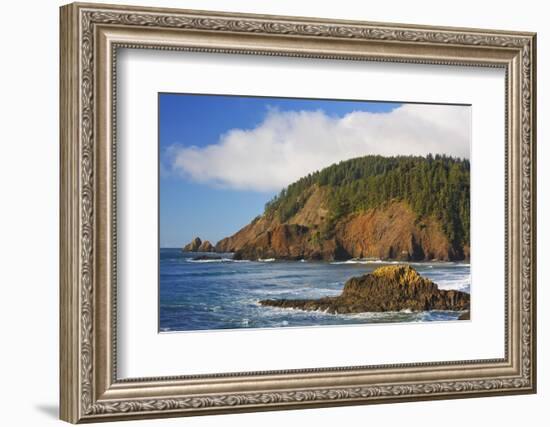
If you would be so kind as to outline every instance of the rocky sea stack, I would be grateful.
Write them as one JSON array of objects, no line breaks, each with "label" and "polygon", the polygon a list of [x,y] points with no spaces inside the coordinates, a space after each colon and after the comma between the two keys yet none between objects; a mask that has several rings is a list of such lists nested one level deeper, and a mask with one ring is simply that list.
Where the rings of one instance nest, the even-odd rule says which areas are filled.
[{"label": "rocky sea stack", "polygon": [[202,241],[199,237],[195,237],[193,240],[182,248],[183,252],[215,252],[215,248],[210,241],[206,240],[207,241]]},{"label": "rocky sea stack", "polygon": [[195,237],[192,241],[183,247],[182,250],[185,252],[197,252],[202,243],[202,241],[199,237]]},{"label": "rocky sea stack", "polygon": [[259,301],[261,305],[268,306],[299,309],[309,311],[319,310],[334,314],[369,312],[402,311],[402,310],[421,311],[438,310],[465,311],[470,309],[470,294],[454,290],[439,290],[437,285],[430,280],[419,275],[415,269],[408,265],[393,265],[378,268],[371,273],[349,279],[345,284],[342,294],[336,297],[326,297],[318,299],[272,299]]}]

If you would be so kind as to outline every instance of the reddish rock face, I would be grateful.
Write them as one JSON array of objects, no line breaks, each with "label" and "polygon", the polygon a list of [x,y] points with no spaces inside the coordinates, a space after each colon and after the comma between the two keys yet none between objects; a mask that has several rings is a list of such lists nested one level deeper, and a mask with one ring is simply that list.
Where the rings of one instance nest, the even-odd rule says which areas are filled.
[{"label": "reddish rock face", "polygon": [[463,258],[463,254],[452,246],[445,235],[439,223],[433,217],[418,218],[405,202],[393,202],[384,207],[359,214],[355,214],[350,216],[336,227],[336,237],[346,251],[354,258],[365,258],[370,257],[382,259],[417,260],[446,260]]},{"label": "reddish rock face", "polygon": [[233,235],[220,241],[216,246],[217,252],[235,252],[235,257],[241,259],[275,258],[280,259],[307,259],[328,260],[358,258],[368,258],[410,260],[459,260],[469,256],[469,247],[454,247],[445,235],[439,222],[433,217],[418,217],[406,202],[396,201],[387,203],[381,207],[364,212],[355,213],[340,219],[331,232],[327,233],[328,214],[323,199],[323,190],[318,187],[310,194],[303,208],[284,224],[276,219],[265,216],[259,217]]},{"label": "reddish rock face", "polygon": [[439,290],[437,285],[428,279],[422,277],[411,267],[406,265],[380,267],[371,273],[362,276],[349,279],[345,284],[342,294],[336,297],[327,297],[319,299],[271,300],[261,300],[260,305],[300,309],[308,311],[320,310],[335,314],[367,312],[378,312],[407,310],[416,311],[439,310],[468,311],[470,307],[470,294],[453,290]]},{"label": "reddish rock face", "polygon": [[343,253],[342,249],[334,238],[317,242],[312,239],[312,230],[308,227],[295,224],[279,224],[268,230],[262,233],[249,242],[245,242],[243,246],[235,248],[235,259],[252,259],[271,258],[297,260],[304,259],[327,260],[342,259],[349,258],[348,253]]}]

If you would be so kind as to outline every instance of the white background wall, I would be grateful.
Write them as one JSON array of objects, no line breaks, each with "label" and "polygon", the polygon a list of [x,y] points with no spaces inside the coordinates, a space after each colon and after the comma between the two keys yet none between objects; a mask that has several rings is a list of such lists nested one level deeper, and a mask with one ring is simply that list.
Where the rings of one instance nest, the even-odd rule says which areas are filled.
[{"label": "white background wall", "polygon": [[[57,419],[58,385],[58,75],[58,6],[63,4],[56,0],[6,2],[2,5],[0,87],[0,284],[2,291],[0,299],[0,377],[1,425],[41,426],[62,424]],[[129,422],[124,425],[251,426],[307,425],[328,426],[350,423],[392,426],[402,424],[425,427],[433,425],[458,426],[477,425],[488,422],[500,426],[525,425],[547,425],[550,379],[547,368],[550,358],[550,338],[545,335],[550,322],[550,294],[548,290],[550,245],[542,236],[549,236],[550,195],[547,189],[550,178],[550,151],[545,143],[550,131],[543,118],[550,116],[550,103],[546,76],[550,75],[550,35],[544,3],[533,0],[487,2],[464,0],[459,2],[394,0],[385,2],[280,0],[265,1],[227,0],[143,1],[133,0],[134,4],[144,5],[364,20],[534,31],[538,31],[538,141],[539,186],[538,219],[539,265],[538,282],[539,319],[538,323],[539,391],[538,395],[484,398],[460,400],[214,416],[196,418]]]}]

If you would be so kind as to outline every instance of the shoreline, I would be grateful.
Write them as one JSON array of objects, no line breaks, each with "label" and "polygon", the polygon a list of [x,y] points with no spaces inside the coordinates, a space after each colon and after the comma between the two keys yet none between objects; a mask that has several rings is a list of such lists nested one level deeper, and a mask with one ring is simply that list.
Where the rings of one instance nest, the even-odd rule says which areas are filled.
[{"label": "shoreline", "polygon": [[[428,260],[403,260],[392,258],[387,259],[373,258],[354,258],[333,260],[313,259],[306,259],[278,258],[272,257],[268,258],[248,259],[234,259],[229,257],[234,255],[234,252],[210,252],[188,251],[183,251],[178,247],[161,247],[158,251],[177,251],[182,254],[190,256],[184,259],[191,259],[199,256],[212,257],[212,260],[219,260],[213,257],[222,256],[221,260],[226,260],[234,262],[277,262],[300,263],[312,263],[337,265],[344,264],[380,264],[384,263],[393,264],[428,265],[426,264],[451,265],[457,265],[470,266],[470,259],[456,260],[440,260],[436,259]],[[222,255],[228,255],[225,257]]]}]

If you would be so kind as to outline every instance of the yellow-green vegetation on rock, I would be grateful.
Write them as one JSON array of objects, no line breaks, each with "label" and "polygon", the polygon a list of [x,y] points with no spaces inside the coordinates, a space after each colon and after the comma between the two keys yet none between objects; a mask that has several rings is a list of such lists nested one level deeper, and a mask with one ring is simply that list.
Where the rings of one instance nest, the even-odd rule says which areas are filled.
[{"label": "yellow-green vegetation on rock", "polygon": [[386,279],[391,280],[400,285],[406,285],[410,286],[425,282],[427,279],[422,278],[418,272],[414,268],[409,265],[400,265],[396,266],[392,265],[380,267],[374,270],[371,274],[375,277],[388,278]]}]

